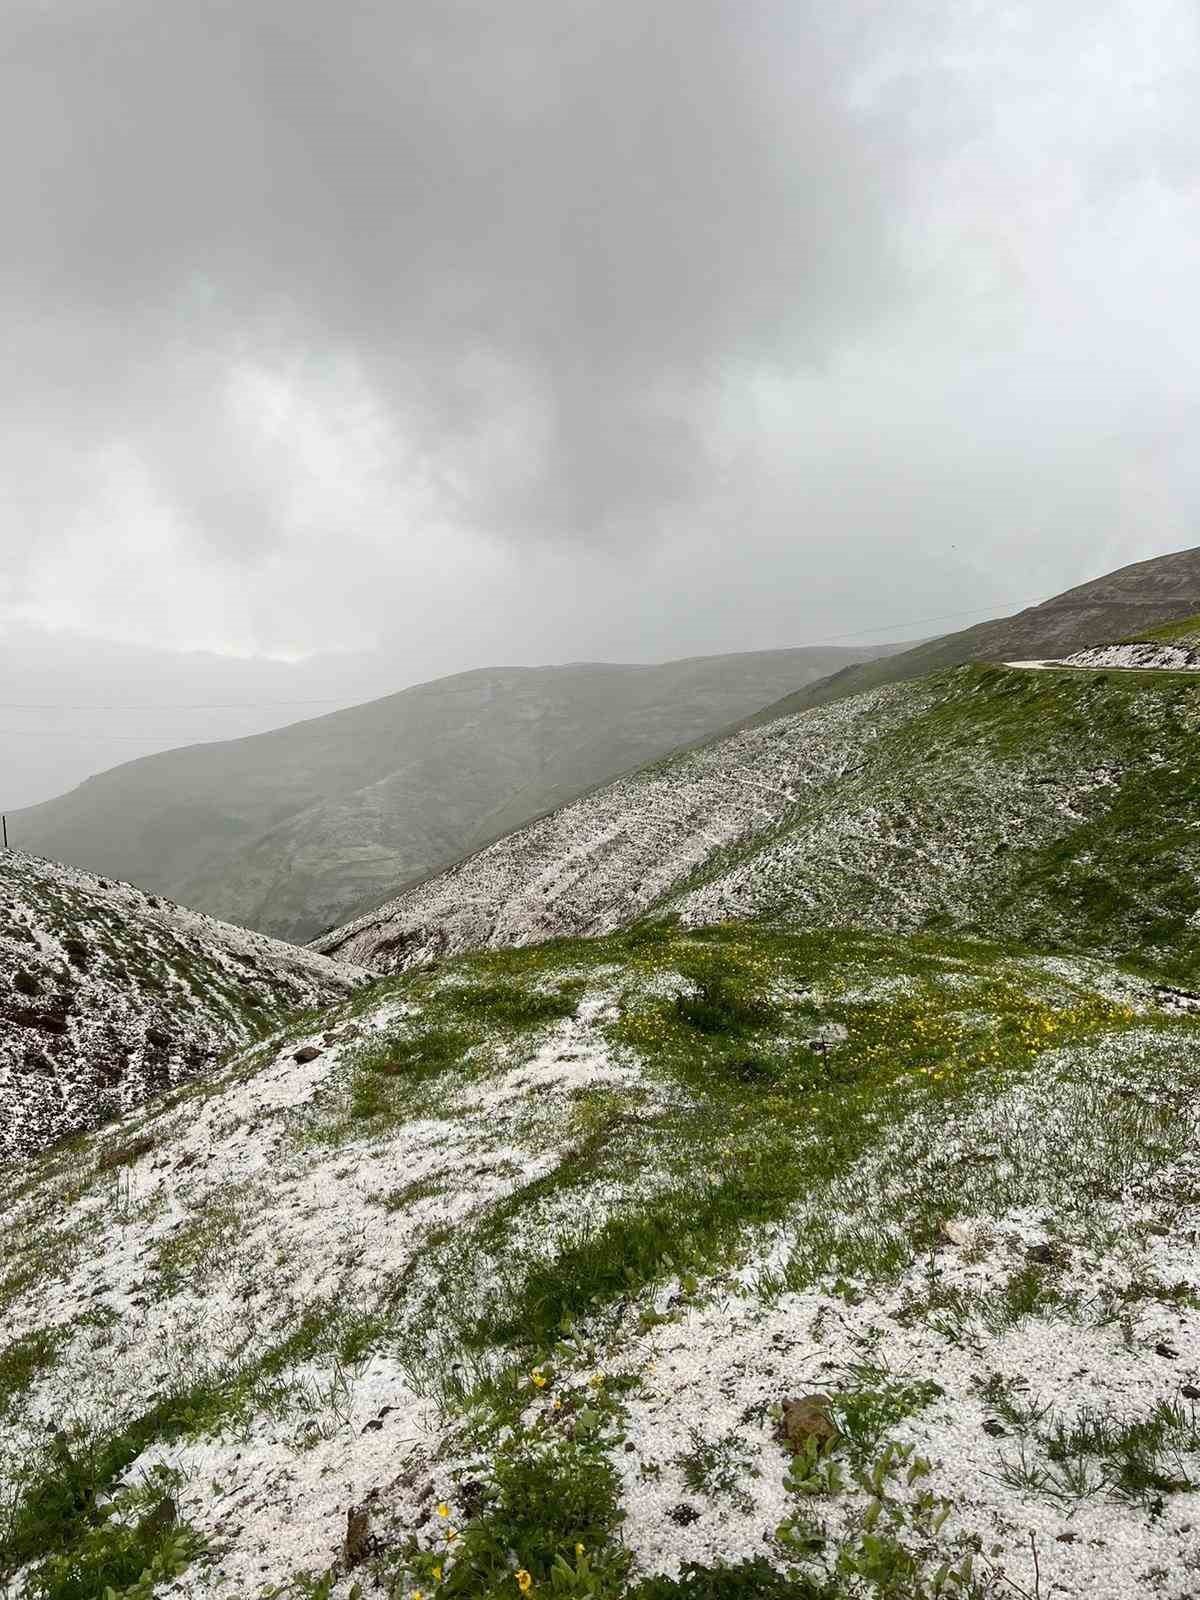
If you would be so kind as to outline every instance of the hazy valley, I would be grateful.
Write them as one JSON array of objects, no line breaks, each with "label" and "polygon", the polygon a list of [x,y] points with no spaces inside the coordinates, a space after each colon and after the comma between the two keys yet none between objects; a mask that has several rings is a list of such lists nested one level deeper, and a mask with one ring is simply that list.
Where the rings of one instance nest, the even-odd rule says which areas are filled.
[{"label": "hazy valley", "polygon": [[1020,657],[954,665],[740,727],[600,784],[302,949],[210,920],[138,889],[14,851],[0,858],[0,1102],[8,1154],[0,1309],[0,1577],[15,1600],[102,1600],[122,1596],[512,1597],[535,1591],[618,1600],[982,1600],[987,1596],[1188,1597],[1200,1566],[1200,893],[1199,622],[1186,584],[1173,621],[1068,646],[1026,628]]},{"label": "hazy valley", "polygon": [[463,673],[330,715],[240,740],[199,745],[144,758],[97,776],[65,795],[10,817],[11,837],[24,848],[138,884],[223,918],[291,939],[309,938],[498,835],[645,760],[713,734],[786,691],[877,651],[834,647],[703,658],[650,667],[592,664]]}]

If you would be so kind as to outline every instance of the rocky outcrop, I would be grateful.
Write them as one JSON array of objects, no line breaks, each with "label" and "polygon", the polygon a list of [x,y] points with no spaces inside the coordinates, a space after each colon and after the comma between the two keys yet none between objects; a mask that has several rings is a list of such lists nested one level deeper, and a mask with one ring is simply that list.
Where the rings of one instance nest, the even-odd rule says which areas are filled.
[{"label": "rocky outcrop", "polygon": [[353,968],[212,919],[123,884],[11,850],[0,854],[0,1159],[26,1155],[50,1143],[106,1121],[209,1069],[227,1050],[269,1030],[292,1010],[342,1000],[366,975]]}]

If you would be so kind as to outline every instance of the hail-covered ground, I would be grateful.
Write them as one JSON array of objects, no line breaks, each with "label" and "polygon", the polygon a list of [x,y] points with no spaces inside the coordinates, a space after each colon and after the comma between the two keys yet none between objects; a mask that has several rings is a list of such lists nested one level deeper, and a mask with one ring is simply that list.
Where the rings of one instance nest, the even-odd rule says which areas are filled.
[{"label": "hail-covered ground", "polygon": [[0,1584],[24,1600],[141,1596],[590,1597],[882,1600],[925,1596],[1186,1597],[1200,1594],[1199,1019],[1185,996],[1113,965],[958,938],[644,924],[616,936],[471,956],[389,980],[234,1059],[223,1072],[7,1175],[0,1312]]},{"label": "hail-covered ground", "polygon": [[1200,791],[1200,682],[1192,672],[1027,671],[971,665],[761,725],[634,773],[503,840],[316,944],[319,949],[388,972],[473,948],[503,948],[553,937],[606,933],[649,911],[675,911],[692,924],[765,914],[812,926],[943,927],[1120,955],[1136,952],[1184,984],[1200,980],[1200,837],[1195,820]]},{"label": "hail-covered ground", "polygon": [[1185,671],[1200,671],[1200,652],[1188,646],[1163,642],[1135,641],[1086,648],[1063,658],[1044,658],[1006,663],[1009,667],[1042,670],[1061,668]]},{"label": "hail-covered ground", "polygon": [[366,975],[345,965],[190,911],[131,886],[13,850],[0,852],[0,1160],[9,1159],[121,1114],[215,1064],[224,1052],[261,1034],[286,1013],[344,998]]}]

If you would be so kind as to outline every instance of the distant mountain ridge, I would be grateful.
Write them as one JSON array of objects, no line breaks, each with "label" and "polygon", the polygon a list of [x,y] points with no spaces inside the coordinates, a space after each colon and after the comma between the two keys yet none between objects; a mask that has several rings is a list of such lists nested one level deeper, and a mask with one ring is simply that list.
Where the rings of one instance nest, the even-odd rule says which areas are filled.
[{"label": "distant mountain ridge", "polygon": [[793,689],[895,645],[853,648],[819,647],[696,658],[650,666],[595,664],[471,671],[413,687],[378,700],[255,736],[164,751],[101,773],[63,796],[9,816],[10,837],[24,849],[133,882],[231,922],[301,941],[362,911],[485,843],[638,765],[707,736]]}]

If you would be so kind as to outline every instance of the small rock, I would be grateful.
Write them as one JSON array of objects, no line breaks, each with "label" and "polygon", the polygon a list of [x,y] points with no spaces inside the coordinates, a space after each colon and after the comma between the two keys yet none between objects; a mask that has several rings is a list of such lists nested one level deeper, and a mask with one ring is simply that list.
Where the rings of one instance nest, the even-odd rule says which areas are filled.
[{"label": "small rock", "polygon": [[1165,1341],[1161,1341],[1155,1344],[1155,1353],[1166,1359],[1177,1359],[1178,1355],[1178,1351]]},{"label": "small rock", "polygon": [[142,1536],[160,1534],[175,1525],[178,1514],[175,1500],[167,1495],[142,1519],[138,1526],[138,1533]]},{"label": "small rock", "polygon": [[989,1418],[982,1423],[983,1430],[990,1435],[994,1437],[1004,1437],[1008,1435],[1008,1430],[997,1419]]},{"label": "small rock", "polygon": [[689,1525],[699,1520],[700,1512],[693,1506],[687,1503],[680,1503],[669,1510],[667,1514],[672,1522],[681,1527]]},{"label": "small rock", "polygon": [[319,1058],[323,1053],[321,1049],[315,1046],[307,1045],[294,1053],[293,1060],[299,1064],[305,1064]]},{"label": "small rock", "polygon": [[468,1520],[474,1520],[482,1514],[486,1502],[485,1485],[482,1480],[470,1479],[457,1486],[456,1496],[464,1518]]},{"label": "small rock", "polygon": [[1056,1536],[1056,1542],[1068,1544],[1076,1542],[1078,1535],[1073,1531],[1068,1530]]},{"label": "small rock", "polygon": [[1060,1264],[1062,1259],[1061,1254],[1055,1247],[1048,1242],[1043,1241],[1029,1246],[1026,1252],[1026,1256],[1028,1260],[1035,1263],[1054,1266]]},{"label": "small rock", "polygon": [[829,1412],[831,1397],[825,1394],[812,1394],[783,1401],[781,1420],[776,1429],[776,1438],[789,1446],[793,1453],[798,1453],[810,1439],[829,1440],[836,1437],[837,1431]]},{"label": "small rock", "polygon": [[366,1505],[352,1506],[347,1511],[347,1529],[343,1546],[343,1561],[347,1570],[352,1570],[363,1562],[373,1553],[374,1543],[370,1531],[370,1514]]},{"label": "small rock", "polygon": [[940,1223],[938,1231],[939,1237],[943,1242],[960,1248],[971,1243],[972,1233],[969,1227],[964,1223],[952,1220],[945,1220]]},{"label": "small rock", "polygon": [[815,1054],[824,1055],[849,1039],[848,1028],[843,1024],[834,1022],[821,1024],[814,1035],[807,1040],[808,1048]]},{"label": "small rock", "polygon": [[1186,1384],[1181,1387],[1180,1393],[1183,1397],[1190,1400],[1200,1400],[1200,1389],[1194,1385],[1190,1384]]}]

